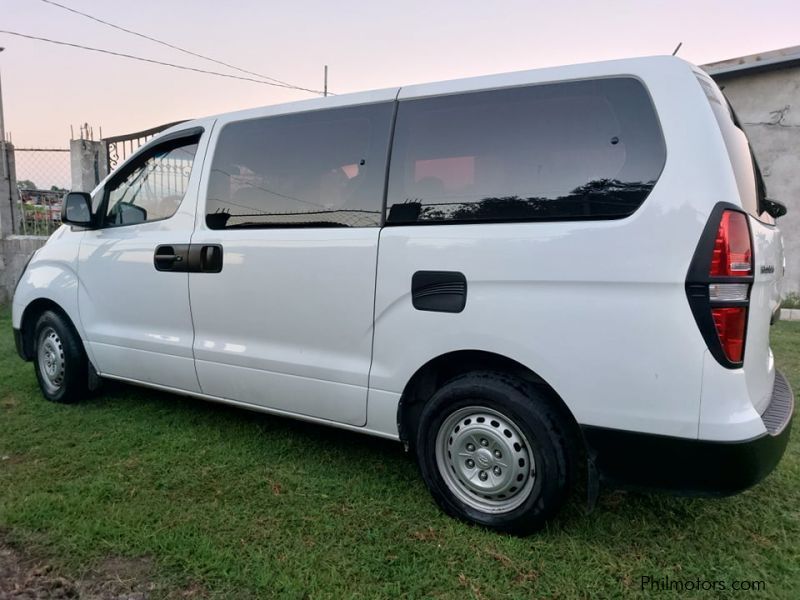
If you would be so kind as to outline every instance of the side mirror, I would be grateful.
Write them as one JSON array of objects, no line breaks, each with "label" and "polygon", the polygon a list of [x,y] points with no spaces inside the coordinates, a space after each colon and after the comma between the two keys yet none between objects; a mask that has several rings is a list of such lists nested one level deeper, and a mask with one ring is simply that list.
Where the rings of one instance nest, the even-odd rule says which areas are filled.
[{"label": "side mirror", "polygon": [[776,219],[783,216],[787,213],[787,209],[786,205],[779,201],[767,198],[763,200],[763,202],[765,211],[772,217]]},{"label": "side mirror", "polygon": [[91,198],[90,194],[83,192],[71,192],[64,198],[62,209],[62,223],[83,227],[91,227],[93,223],[91,208]]}]

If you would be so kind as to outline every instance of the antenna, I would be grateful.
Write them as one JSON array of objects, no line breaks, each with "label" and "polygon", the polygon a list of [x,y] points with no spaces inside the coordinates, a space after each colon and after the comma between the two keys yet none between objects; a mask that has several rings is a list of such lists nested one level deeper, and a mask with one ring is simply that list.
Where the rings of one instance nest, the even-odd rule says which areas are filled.
[{"label": "antenna", "polygon": [[672,56],[678,55],[677,54],[682,45],[682,42],[680,42],[676,47],[672,54]]},{"label": "antenna", "polygon": [[328,65],[324,65],[324,90],[323,94],[326,98],[327,97],[328,93]]}]

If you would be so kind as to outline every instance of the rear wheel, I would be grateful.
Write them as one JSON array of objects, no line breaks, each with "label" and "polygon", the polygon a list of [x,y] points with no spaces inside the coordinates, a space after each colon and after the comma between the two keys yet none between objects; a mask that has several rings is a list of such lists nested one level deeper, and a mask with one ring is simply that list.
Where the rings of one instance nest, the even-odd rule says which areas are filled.
[{"label": "rear wheel", "polygon": [[526,534],[539,529],[563,504],[567,496],[573,465],[573,454],[566,426],[546,396],[524,381],[495,372],[475,372],[453,379],[436,392],[422,411],[417,438],[417,456],[423,477],[434,498],[445,512],[458,518],[509,533]]},{"label": "rear wheel", "polygon": [[39,385],[45,398],[53,402],[72,403],[85,396],[88,391],[88,362],[79,336],[67,319],[55,311],[45,311],[37,321],[34,334],[35,346],[34,366]]}]

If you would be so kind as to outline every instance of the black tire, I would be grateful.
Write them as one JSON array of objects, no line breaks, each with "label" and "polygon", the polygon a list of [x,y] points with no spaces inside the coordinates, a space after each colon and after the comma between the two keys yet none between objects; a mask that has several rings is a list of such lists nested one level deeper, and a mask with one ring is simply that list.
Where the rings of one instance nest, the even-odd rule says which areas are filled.
[{"label": "black tire", "polygon": [[[88,395],[88,360],[78,333],[66,317],[57,312],[48,310],[39,317],[34,328],[34,368],[41,391],[47,400],[60,403],[74,403]],[[59,367],[53,367],[54,363],[58,363]],[[44,345],[45,350],[40,351]]]},{"label": "black tire", "polygon": [[[576,459],[576,453],[568,425],[555,408],[551,399],[534,386],[516,378],[500,373],[487,371],[465,374],[450,381],[438,390],[428,402],[421,413],[416,442],[418,463],[424,480],[437,504],[448,514],[459,519],[504,532],[519,535],[527,535],[541,528],[565,503],[571,486]],[[467,435],[468,427],[487,427],[486,422],[502,428],[503,418],[516,428],[514,440],[525,439],[531,447],[517,456],[530,457],[524,487],[508,500],[502,495],[493,498],[477,494],[464,479],[475,481],[474,477],[463,477],[470,462],[475,469],[487,468],[487,472],[477,471],[482,478],[492,478],[489,469],[497,468],[496,474],[504,471],[498,465],[485,467],[487,456],[504,448],[486,441],[479,429],[468,429],[473,434]],[[453,436],[459,436],[456,445],[477,437],[481,446],[486,442],[487,450],[478,448],[474,456],[481,464],[467,459],[462,471],[455,470],[465,453],[456,452]],[[471,423],[458,433],[460,427],[466,423],[462,415],[475,414],[474,407],[486,409],[498,415],[498,420],[479,417],[480,425]],[[502,503],[484,510],[475,503]],[[440,452],[441,463],[437,462],[436,443],[447,449]],[[504,462],[515,468],[516,455]],[[444,433],[439,439],[439,431],[444,426],[453,434]],[[442,469],[452,471],[453,475],[443,476]],[[520,478],[521,473],[502,475]],[[510,431],[505,431],[503,435],[511,440]],[[498,435],[494,438],[502,444],[504,439]],[[458,456],[452,459],[450,448]],[[466,449],[476,446],[467,442]]]}]

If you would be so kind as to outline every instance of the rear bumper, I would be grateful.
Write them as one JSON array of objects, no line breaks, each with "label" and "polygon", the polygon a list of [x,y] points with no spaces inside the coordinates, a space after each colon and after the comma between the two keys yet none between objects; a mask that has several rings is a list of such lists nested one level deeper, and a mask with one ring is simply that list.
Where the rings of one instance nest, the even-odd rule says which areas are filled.
[{"label": "rear bumper", "polygon": [[768,433],[759,437],[739,442],[721,442],[679,438],[588,426],[581,427],[602,481],[614,487],[636,487],[667,490],[681,494],[696,495],[730,495],[741,491],[758,483],[774,469],[783,455],[789,439],[794,408],[794,395],[785,377],[777,370],[770,404],[761,416]]}]

